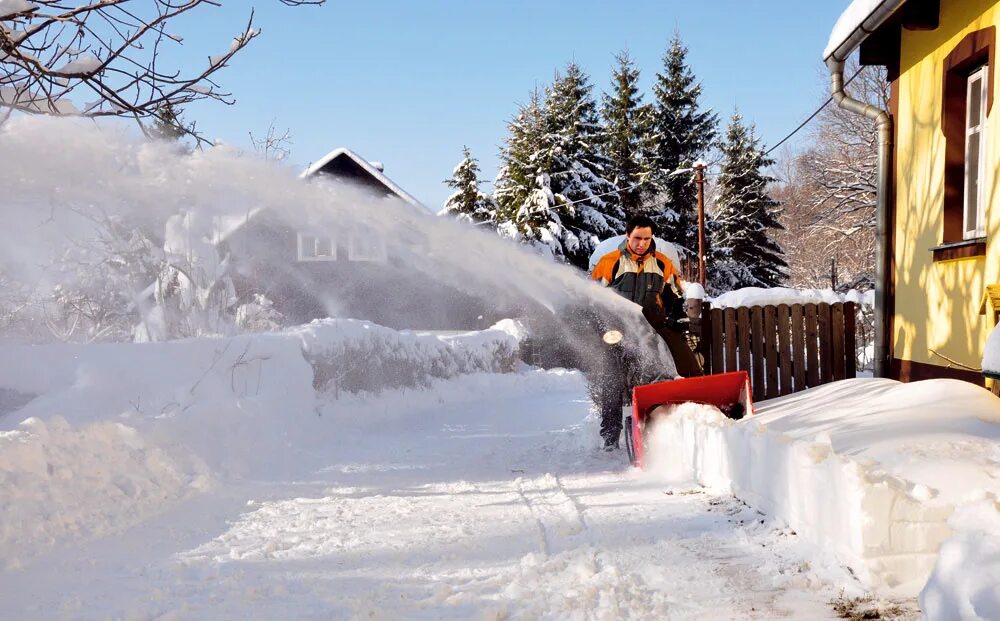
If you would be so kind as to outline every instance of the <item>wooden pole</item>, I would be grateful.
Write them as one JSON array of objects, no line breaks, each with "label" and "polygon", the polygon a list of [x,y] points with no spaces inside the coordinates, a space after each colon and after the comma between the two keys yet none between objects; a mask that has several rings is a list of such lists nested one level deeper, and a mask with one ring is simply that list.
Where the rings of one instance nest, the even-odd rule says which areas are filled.
[{"label": "wooden pole", "polygon": [[705,182],[704,169],[704,165],[700,163],[696,166],[698,197],[698,243],[699,265],[699,282],[704,288],[706,281],[705,258],[705,228],[704,205],[704,186]]}]

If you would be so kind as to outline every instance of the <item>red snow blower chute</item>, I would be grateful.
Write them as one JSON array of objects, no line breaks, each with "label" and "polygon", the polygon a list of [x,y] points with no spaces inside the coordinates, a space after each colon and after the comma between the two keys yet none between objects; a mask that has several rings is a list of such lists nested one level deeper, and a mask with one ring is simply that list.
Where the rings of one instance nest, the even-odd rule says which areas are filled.
[{"label": "red snow blower chute", "polygon": [[733,372],[672,380],[633,387],[632,415],[625,420],[626,447],[631,464],[643,468],[645,449],[645,434],[650,416],[658,406],[691,402],[715,406],[728,416],[737,419],[753,413],[753,407],[749,376],[745,370]]}]

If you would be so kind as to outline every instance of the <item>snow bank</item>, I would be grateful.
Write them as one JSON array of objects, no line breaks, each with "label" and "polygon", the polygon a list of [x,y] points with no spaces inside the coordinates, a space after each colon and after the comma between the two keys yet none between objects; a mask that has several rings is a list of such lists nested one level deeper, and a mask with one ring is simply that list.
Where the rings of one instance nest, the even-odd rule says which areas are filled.
[{"label": "snow bank", "polygon": [[993,330],[986,343],[982,364],[982,369],[986,372],[1000,374],[1000,324]]},{"label": "snow bank", "polygon": [[959,509],[948,523],[956,533],[942,545],[934,571],[920,595],[921,608],[928,619],[1000,619],[1000,533],[1000,508],[992,498]]},{"label": "snow bank", "polygon": [[725,293],[711,300],[713,308],[728,308],[788,304],[786,305],[816,303],[826,303],[830,304],[848,302],[853,302],[857,304],[874,305],[874,292],[861,293],[855,290],[851,290],[846,293],[841,293],[828,289],[797,289],[777,287],[769,288],[748,287]]},{"label": "snow bank", "polygon": [[[692,479],[731,492],[751,505],[784,521],[802,536],[835,553],[869,588],[892,595],[915,596],[927,581],[938,560],[938,551],[962,547],[961,525],[948,522],[957,507],[1000,496],[1000,400],[979,387],[954,380],[934,380],[905,384],[883,379],[857,379],[838,382],[757,404],[757,415],[737,422],[705,411],[703,406],[666,413],[649,432],[651,450],[660,454],[659,473]],[[990,538],[1000,537],[1000,527],[990,529]],[[989,560],[1000,570],[1000,557]]]},{"label": "snow bank", "polygon": [[[486,331],[444,335],[398,332],[367,322],[340,320],[319,322],[284,332],[144,344],[0,346],[0,397],[12,404],[0,417],[0,566],[17,564],[67,537],[94,538],[130,524],[205,486],[212,476],[269,477],[308,458],[309,447],[337,440],[344,417],[323,418],[323,412],[344,413],[319,403],[313,382],[324,377],[345,392],[403,386],[430,386],[433,380],[460,375],[513,370],[521,326],[508,320]],[[351,401],[353,418],[366,407],[360,397]],[[401,416],[412,409],[396,404]]]},{"label": "snow bank", "polygon": [[511,320],[500,322],[488,330],[450,335],[392,330],[367,321],[348,319],[325,319],[291,330],[301,340],[304,354],[315,370],[314,385],[317,389],[333,392],[379,392],[383,389],[405,387],[427,387],[432,379],[450,378],[458,375],[481,372],[499,373],[512,371],[517,360],[519,340],[524,337],[524,328]]},{"label": "snow bank", "polygon": [[53,417],[46,422],[36,418],[25,419],[14,431],[0,432],[0,489],[4,500],[0,505],[0,566],[15,567],[47,545],[69,536],[92,538],[136,522],[165,503],[206,488],[210,481],[204,464],[186,454],[157,446],[133,428],[109,420],[76,428],[61,417]]}]

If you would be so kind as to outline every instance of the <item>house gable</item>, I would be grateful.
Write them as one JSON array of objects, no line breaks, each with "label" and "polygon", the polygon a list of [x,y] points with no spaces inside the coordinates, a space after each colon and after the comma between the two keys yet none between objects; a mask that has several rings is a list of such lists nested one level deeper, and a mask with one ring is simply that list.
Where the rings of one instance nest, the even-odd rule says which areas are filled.
[{"label": "house gable", "polygon": [[362,186],[374,190],[379,196],[391,196],[399,199],[423,212],[431,214],[430,210],[386,176],[382,170],[349,149],[343,148],[337,148],[307,168],[300,176],[304,178],[312,177],[319,174],[327,174]]}]

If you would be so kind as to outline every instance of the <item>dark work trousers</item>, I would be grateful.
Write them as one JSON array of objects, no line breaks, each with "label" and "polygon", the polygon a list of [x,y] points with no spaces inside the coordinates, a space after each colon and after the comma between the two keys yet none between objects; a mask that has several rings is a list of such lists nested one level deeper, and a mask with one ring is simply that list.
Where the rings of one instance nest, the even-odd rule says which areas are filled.
[{"label": "dark work trousers", "polygon": [[684,377],[702,376],[704,372],[698,360],[688,345],[687,340],[683,332],[673,330],[665,326],[661,326],[657,331],[664,341],[672,356],[679,376]]},{"label": "dark work trousers", "polygon": [[598,375],[599,387],[598,393],[600,401],[601,417],[601,429],[600,434],[606,443],[617,443],[623,426],[622,413],[626,383],[622,349],[618,346],[605,346]]}]

